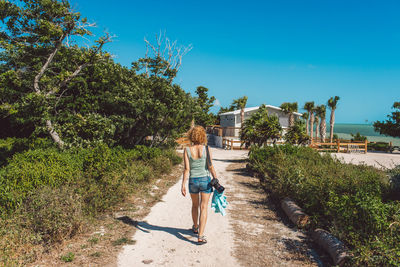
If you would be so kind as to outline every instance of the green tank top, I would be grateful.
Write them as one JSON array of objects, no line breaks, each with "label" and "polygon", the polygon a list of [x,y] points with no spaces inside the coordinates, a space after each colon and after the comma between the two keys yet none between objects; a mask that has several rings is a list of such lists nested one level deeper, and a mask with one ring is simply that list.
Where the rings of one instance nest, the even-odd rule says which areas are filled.
[{"label": "green tank top", "polygon": [[197,177],[202,177],[209,176],[209,174],[207,164],[207,159],[205,145],[203,149],[202,157],[197,159],[193,159],[191,155],[190,148],[188,147],[186,148],[189,160],[190,170],[190,178]]}]

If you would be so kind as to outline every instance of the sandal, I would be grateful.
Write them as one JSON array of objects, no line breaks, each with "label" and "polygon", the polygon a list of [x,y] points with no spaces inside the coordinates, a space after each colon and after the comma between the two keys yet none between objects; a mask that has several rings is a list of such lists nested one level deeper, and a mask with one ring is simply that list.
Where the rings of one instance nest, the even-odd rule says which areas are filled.
[{"label": "sandal", "polygon": [[192,230],[194,234],[198,234],[199,227],[195,227],[193,224],[192,229]]},{"label": "sandal", "polygon": [[206,238],[203,234],[203,236],[199,236],[198,239],[198,244],[200,245],[208,243],[207,242]]}]

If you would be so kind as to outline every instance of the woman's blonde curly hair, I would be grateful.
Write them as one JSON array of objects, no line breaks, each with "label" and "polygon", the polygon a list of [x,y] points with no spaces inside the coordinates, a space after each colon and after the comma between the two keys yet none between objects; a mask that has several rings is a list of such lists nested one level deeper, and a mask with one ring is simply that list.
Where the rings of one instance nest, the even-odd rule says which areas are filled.
[{"label": "woman's blonde curly hair", "polygon": [[203,144],[207,144],[207,138],[205,129],[201,126],[196,126],[190,130],[188,134],[189,139],[194,145]]}]

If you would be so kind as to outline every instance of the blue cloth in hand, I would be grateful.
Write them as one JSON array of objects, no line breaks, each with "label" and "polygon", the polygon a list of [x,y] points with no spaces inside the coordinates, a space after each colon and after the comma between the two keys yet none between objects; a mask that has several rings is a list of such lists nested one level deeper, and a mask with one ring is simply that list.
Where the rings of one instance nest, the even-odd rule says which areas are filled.
[{"label": "blue cloth in hand", "polygon": [[228,203],[226,200],[226,196],[223,195],[223,191],[222,193],[218,193],[215,189],[213,194],[211,206],[215,211],[215,213],[221,213],[224,217],[226,213],[225,211],[225,207],[226,209]]}]

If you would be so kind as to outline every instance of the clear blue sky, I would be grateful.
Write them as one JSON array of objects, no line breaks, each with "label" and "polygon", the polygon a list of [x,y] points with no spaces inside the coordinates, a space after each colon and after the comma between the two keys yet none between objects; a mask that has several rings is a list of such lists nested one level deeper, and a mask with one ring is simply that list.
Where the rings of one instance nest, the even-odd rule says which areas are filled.
[{"label": "clear blue sky", "polygon": [[400,101],[400,1],[319,1],[252,1],[179,1],[169,0],[125,1],[72,0],[73,7],[99,26],[95,31],[98,35],[104,30],[116,35],[113,43],[107,45],[105,49],[115,55],[116,61],[127,66],[145,54],[144,37],[151,38],[162,30],[172,39],[183,45],[193,44],[193,49],[184,58],[180,73],[176,80],[186,91],[193,92],[198,85],[209,87],[209,93],[217,98],[222,106],[228,106],[233,99],[247,94],[249,107],[264,103],[278,106],[283,102],[297,101],[302,108],[305,101],[314,101],[318,104],[325,104],[330,97],[336,95],[341,97],[336,114],[336,121],[344,123],[362,123],[385,119],[394,101]]}]

